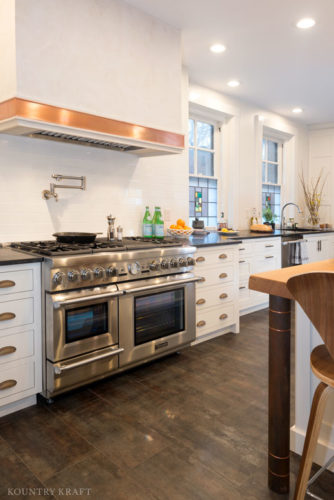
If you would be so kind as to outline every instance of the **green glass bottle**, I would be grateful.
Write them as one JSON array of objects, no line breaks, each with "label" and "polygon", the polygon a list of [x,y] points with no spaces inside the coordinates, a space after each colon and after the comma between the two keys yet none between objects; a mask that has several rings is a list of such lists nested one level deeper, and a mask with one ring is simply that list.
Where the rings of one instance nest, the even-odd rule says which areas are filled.
[{"label": "green glass bottle", "polygon": [[164,221],[163,221],[161,212],[160,207],[155,207],[155,212],[152,220],[153,228],[153,236],[158,239],[163,239],[164,237]]},{"label": "green glass bottle", "polygon": [[153,228],[152,221],[150,213],[149,208],[147,205],[146,208],[144,216],[142,223],[142,236],[145,238],[152,238],[153,232]]}]

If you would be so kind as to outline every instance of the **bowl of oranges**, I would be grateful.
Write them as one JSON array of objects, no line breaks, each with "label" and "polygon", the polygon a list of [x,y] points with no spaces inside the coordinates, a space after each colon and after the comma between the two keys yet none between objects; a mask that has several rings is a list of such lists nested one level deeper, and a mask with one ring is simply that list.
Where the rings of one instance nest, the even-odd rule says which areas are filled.
[{"label": "bowl of oranges", "polygon": [[180,219],[178,219],[175,224],[171,224],[169,228],[167,229],[168,233],[174,236],[179,237],[187,237],[191,235],[193,231],[192,227],[187,226],[184,220]]}]

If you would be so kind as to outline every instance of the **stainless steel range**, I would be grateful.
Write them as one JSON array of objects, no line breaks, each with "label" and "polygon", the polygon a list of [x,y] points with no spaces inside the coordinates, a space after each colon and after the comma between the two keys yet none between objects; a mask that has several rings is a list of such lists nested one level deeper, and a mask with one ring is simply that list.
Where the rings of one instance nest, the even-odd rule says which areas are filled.
[{"label": "stainless steel range", "polygon": [[24,251],[43,255],[44,335],[44,352],[43,395],[48,398],[89,382],[93,381],[183,348],[195,339],[195,283],[197,279],[192,272],[194,264],[193,255],[196,249],[190,246],[183,246],[179,240],[170,239],[147,241],[140,238],[125,238],[122,243],[100,239],[91,245],[79,245],[59,244],[54,241],[15,243],[11,245]]}]

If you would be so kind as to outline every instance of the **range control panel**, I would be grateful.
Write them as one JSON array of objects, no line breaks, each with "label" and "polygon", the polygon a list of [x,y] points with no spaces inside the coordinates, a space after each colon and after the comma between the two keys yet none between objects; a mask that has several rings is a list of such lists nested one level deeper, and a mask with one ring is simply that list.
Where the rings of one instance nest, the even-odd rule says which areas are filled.
[{"label": "range control panel", "polygon": [[180,255],[182,256],[177,255],[152,258],[136,258],[127,260],[99,262],[84,262],[84,259],[78,259],[72,266],[61,266],[52,268],[50,278],[50,286],[46,288],[52,291],[56,291],[101,285],[157,276],[167,275],[189,271],[194,267],[195,261],[192,253]]}]

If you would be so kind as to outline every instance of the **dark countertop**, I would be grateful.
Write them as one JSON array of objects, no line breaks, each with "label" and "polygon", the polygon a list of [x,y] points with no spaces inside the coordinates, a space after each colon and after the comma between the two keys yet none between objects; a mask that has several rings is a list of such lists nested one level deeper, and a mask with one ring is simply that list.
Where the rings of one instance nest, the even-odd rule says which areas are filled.
[{"label": "dark countertop", "polygon": [[287,236],[303,234],[310,234],[333,233],[334,229],[329,229],[309,230],[305,229],[305,230],[292,231],[286,230],[282,231],[280,230],[276,230],[271,233],[260,233],[252,232],[248,230],[244,230],[238,231],[238,235],[228,236],[223,236],[214,231],[209,234],[204,236],[189,236],[189,243],[194,246],[199,247],[207,246],[224,245],[228,245],[240,243],[244,240],[249,239],[267,238]]},{"label": "dark countertop", "polygon": [[39,262],[43,262],[43,257],[34,255],[30,255],[11,248],[6,247],[4,248],[0,248],[0,266],[19,264]]}]

